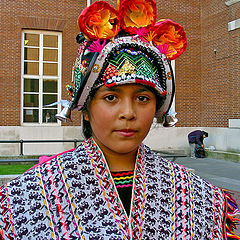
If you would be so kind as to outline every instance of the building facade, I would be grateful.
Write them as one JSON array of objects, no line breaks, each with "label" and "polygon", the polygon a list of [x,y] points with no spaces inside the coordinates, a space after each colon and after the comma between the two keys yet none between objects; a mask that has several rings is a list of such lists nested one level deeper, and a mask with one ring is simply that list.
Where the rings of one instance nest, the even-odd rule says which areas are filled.
[{"label": "building facade", "polygon": [[[50,139],[67,139],[80,138],[78,129],[81,124],[80,113],[73,111],[72,116],[73,122],[67,125],[56,121],[54,115],[60,110],[60,106],[45,107],[46,105],[61,99],[71,99],[67,94],[66,85],[71,83],[72,75],[72,67],[77,53],[78,45],[75,39],[78,32],[77,19],[82,9],[88,5],[90,1],[36,0],[1,0],[0,5],[1,24],[0,29],[0,108],[0,139]],[[175,63],[176,90],[175,107],[179,121],[175,127],[184,128],[233,128],[239,131],[240,122],[240,70],[239,66],[240,60],[240,0],[221,1],[213,0],[202,1],[198,0],[164,1],[157,0],[157,11],[158,20],[169,18],[183,26],[187,34],[188,46],[186,51]],[[10,147],[6,146],[2,154],[8,154]],[[109,1],[111,5],[116,6],[116,1]],[[234,146],[234,151],[239,151]]]}]

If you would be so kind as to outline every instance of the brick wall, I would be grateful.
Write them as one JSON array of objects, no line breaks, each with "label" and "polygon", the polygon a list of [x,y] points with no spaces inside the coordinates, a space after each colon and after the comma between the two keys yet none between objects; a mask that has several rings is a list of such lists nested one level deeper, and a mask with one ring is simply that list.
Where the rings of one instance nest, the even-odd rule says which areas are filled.
[{"label": "brick wall", "polygon": [[[187,33],[188,41],[187,51],[176,61],[176,109],[179,122],[176,126],[195,127],[199,126],[216,127],[227,127],[227,119],[232,118],[240,118],[239,77],[239,63],[240,29],[228,32],[227,23],[240,17],[240,3],[227,7],[224,0],[191,1],[187,0],[175,1],[176,0],[162,1],[157,1],[158,19],[169,18],[181,24]],[[0,47],[0,125],[4,126],[11,125],[20,125],[21,61],[21,29],[37,29],[62,31],[63,42],[62,55],[62,79],[63,99],[69,98],[65,90],[65,85],[70,82],[72,65],[75,59],[78,46],[74,40],[78,31],[76,24],[77,18],[82,9],[86,6],[86,1],[40,0],[21,0],[15,1],[1,0],[0,11],[1,20],[0,33],[1,42]],[[74,111],[72,117],[75,121],[69,125],[80,125],[80,114]],[[108,1],[115,7],[117,1]],[[217,50],[215,55],[213,49]]]},{"label": "brick wall", "polygon": [[[71,70],[77,53],[78,45],[75,40],[78,31],[77,24],[77,18],[82,9],[87,5],[85,0],[81,1],[71,0],[66,1],[60,0],[39,0],[41,1],[33,0],[29,1],[21,0],[16,1],[6,0],[1,0],[0,7],[1,24],[0,29],[0,104],[0,125],[5,126],[20,125],[21,89],[21,35],[22,29],[28,29],[45,30],[58,31],[62,32],[62,87],[63,91],[62,98],[64,99],[68,98],[70,100],[65,89],[66,84],[71,83]],[[71,125],[80,125],[80,114],[75,111],[72,118],[76,120]]]},{"label": "brick wall", "polygon": [[[229,7],[225,6],[225,1],[212,0],[205,4],[201,3],[201,8],[202,42],[201,46],[202,70],[201,74],[202,88],[201,106],[202,108],[202,117],[201,121],[205,126],[216,127],[226,127],[228,119],[236,118],[240,118],[240,113],[239,109],[240,103],[240,70],[239,66],[240,60],[240,29],[228,32],[228,22],[235,20],[240,18],[240,2]],[[216,54],[214,51],[216,48]]]}]

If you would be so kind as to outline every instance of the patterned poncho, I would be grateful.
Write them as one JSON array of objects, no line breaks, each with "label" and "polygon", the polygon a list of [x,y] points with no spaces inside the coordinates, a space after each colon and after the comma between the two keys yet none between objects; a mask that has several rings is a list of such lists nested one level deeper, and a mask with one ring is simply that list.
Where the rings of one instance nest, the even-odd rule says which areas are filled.
[{"label": "patterned poncho", "polygon": [[[28,239],[35,240],[65,239],[110,240],[133,239],[155,240],[190,239],[198,240],[203,239],[227,239],[226,229],[231,230],[231,225],[226,228],[228,205],[227,198],[223,191],[190,172],[182,166],[163,159],[146,146],[142,144],[139,148],[136,160],[133,181],[130,214],[127,214],[119,197],[116,186],[103,154],[93,139],[89,139],[75,149],[53,157],[29,170],[17,178],[9,182],[0,188],[0,239],[14,239],[23,240]],[[231,208],[232,218],[237,210]]]}]

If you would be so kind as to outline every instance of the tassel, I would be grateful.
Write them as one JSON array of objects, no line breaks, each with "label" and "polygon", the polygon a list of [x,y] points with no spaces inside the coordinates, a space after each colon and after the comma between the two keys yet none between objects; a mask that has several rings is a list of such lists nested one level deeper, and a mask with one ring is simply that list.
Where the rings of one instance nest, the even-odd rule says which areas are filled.
[{"label": "tassel", "polygon": [[223,190],[224,193],[226,198],[227,204],[226,203],[227,208],[226,225],[225,224],[226,229],[226,233],[227,237],[228,240],[240,239],[240,236],[236,235],[234,232],[235,228],[236,230],[236,225],[240,222],[240,218],[237,218],[237,214],[238,216],[240,213],[236,202],[229,193],[225,190]]}]

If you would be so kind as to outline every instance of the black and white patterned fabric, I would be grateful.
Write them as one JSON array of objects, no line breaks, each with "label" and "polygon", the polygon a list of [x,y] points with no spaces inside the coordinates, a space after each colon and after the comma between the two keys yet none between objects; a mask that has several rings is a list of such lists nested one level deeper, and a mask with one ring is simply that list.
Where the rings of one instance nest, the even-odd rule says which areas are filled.
[{"label": "black and white patterned fabric", "polygon": [[4,185],[0,189],[0,231],[3,239],[31,240],[70,239],[102,240],[141,239],[147,240],[160,239],[164,240],[181,239],[203,240],[212,239],[226,239],[226,234],[224,229],[225,207],[226,202],[222,191],[179,165],[163,159],[154,153],[151,149],[144,145],[139,146],[134,173],[130,215],[127,215],[121,201],[106,161],[101,151],[93,139],[89,139],[72,151],[61,154],[37,166]]}]

